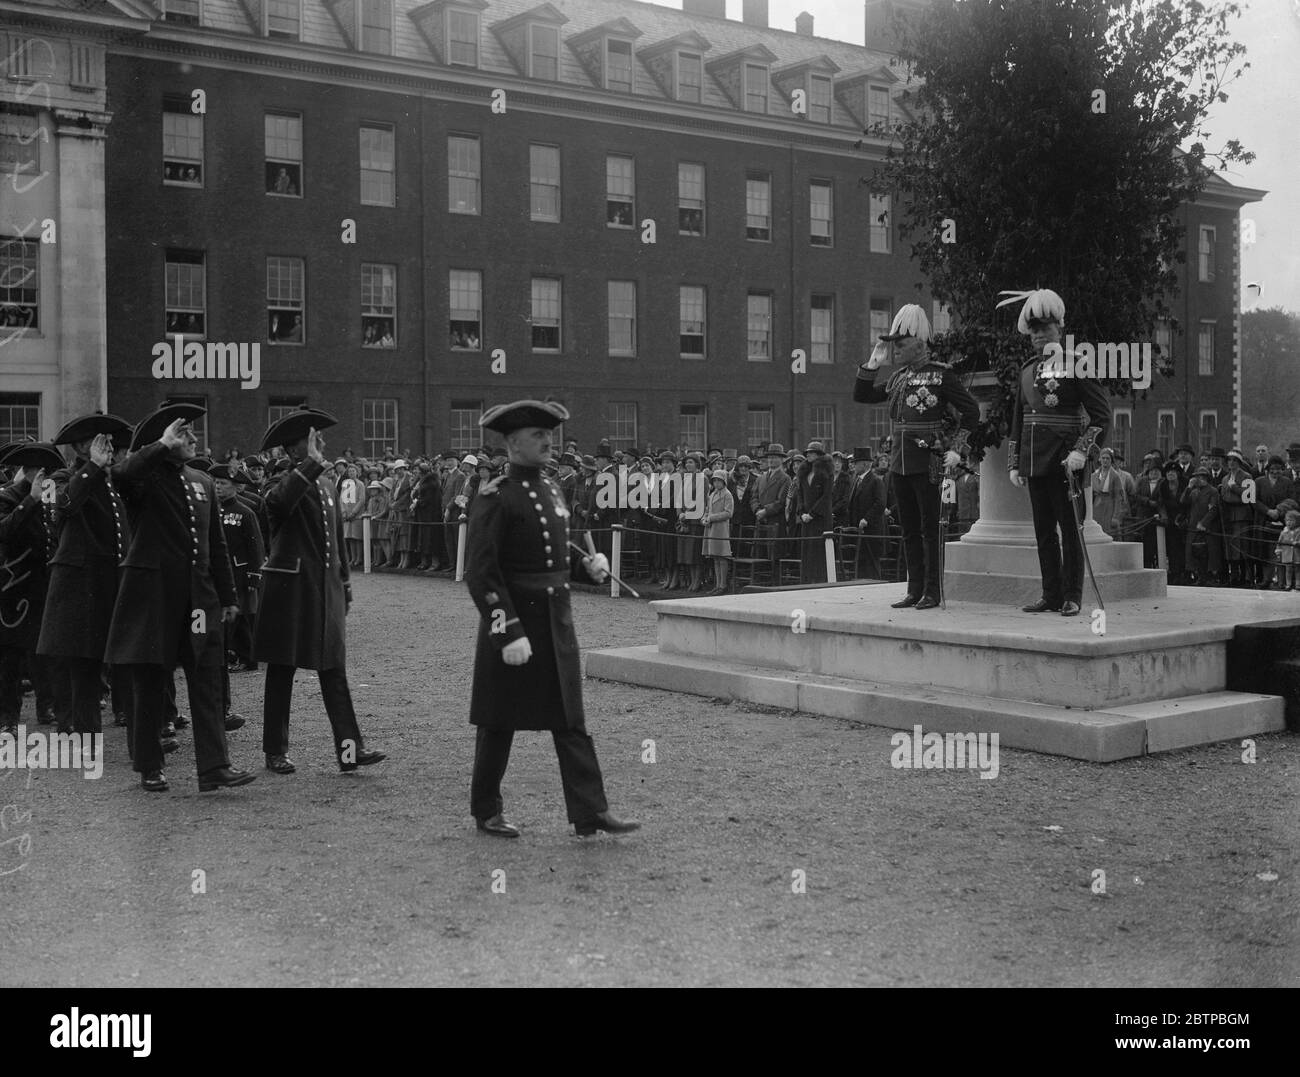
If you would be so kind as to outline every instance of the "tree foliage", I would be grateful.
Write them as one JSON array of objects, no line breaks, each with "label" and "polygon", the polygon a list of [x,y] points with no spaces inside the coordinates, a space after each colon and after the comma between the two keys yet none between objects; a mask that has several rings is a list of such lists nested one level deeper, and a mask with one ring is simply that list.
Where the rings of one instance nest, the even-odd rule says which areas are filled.
[{"label": "tree foliage", "polygon": [[1243,313],[1241,325],[1243,435],[1249,444],[1264,442],[1277,449],[1300,438],[1300,316],[1279,308],[1270,308]]},{"label": "tree foliage", "polygon": [[[1016,307],[993,313],[1000,289],[1054,288],[1067,302],[1067,329],[1080,340],[1129,341],[1150,336],[1157,318],[1174,316],[1169,302],[1177,292],[1176,264],[1186,261],[1179,208],[1203,189],[1212,170],[1254,159],[1235,139],[1211,152],[1204,124],[1213,103],[1228,99],[1225,90],[1247,67],[1243,46],[1229,38],[1228,22],[1239,14],[1238,4],[1175,0],[937,0],[923,15],[897,23],[900,59],[913,77],[903,97],[915,119],[896,128],[884,161],[866,181],[874,192],[893,194],[902,233],[936,297],[952,306],[960,327],[936,348],[970,368],[976,363],[993,369],[1004,387],[974,444],[997,445],[1005,434],[1016,371],[1028,345],[1014,330]],[[1112,392],[1131,392],[1131,385],[1116,383]],[[866,137],[889,135],[869,128]]]}]

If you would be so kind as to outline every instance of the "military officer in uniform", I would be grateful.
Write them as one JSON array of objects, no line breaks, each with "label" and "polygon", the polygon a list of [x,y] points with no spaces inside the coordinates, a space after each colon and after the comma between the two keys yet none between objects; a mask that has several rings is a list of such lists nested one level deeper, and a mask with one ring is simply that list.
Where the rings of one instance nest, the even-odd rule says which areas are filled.
[{"label": "military officer in uniform", "polygon": [[[1084,467],[1109,426],[1110,412],[1105,391],[1095,379],[1052,375],[1072,369],[1073,357],[1059,351],[1065,310],[1062,298],[1049,288],[1028,292],[1015,292],[998,306],[1024,298],[1017,325],[1019,332],[1030,336],[1034,353],[1022,367],[1009,435],[1007,463],[1011,483],[1021,487],[1028,485],[1042,580],[1041,599],[1023,608],[1025,612],[1060,612],[1063,617],[1080,613],[1084,569],[1078,517],[1070,493],[1066,468],[1078,474],[1081,489],[1085,484]],[[1088,424],[1084,430],[1081,408]]]},{"label": "military officer in uniform", "polygon": [[71,446],[75,460],[54,473],[55,494],[54,513],[59,535],[57,549],[50,561],[50,582],[37,652],[53,659],[58,675],[58,694],[65,698],[65,719],[78,734],[102,732],[100,707],[103,661],[118,588],[119,568],[130,544],[130,528],[125,504],[115,487],[111,470],[114,454],[114,439],[129,445],[132,427],[116,415],[97,413],[72,419],[55,437],[53,444]]},{"label": "military officer in uniform", "polygon": [[280,418],[267,429],[260,450],[285,446],[293,463],[265,493],[272,534],[271,550],[263,566],[263,587],[254,636],[254,658],[268,663],[265,688],[263,746],[267,769],[287,776],[297,768],[288,756],[290,711],[295,668],[316,669],[341,771],[347,772],[385,760],[386,753],[364,748],[346,675],[345,619],[353,598],[336,485],[325,471],[323,430],[338,421],[326,412],[302,407]]},{"label": "military officer in uniform", "polygon": [[216,464],[208,472],[214,481],[220,506],[222,522],[231,559],[236,591],[241,607],[240,617],[226,629],[226,653],[235,657],[234,667],[241,669],[254,669],[258,667],[252,660],[252,629],[258,601],[258,596],[265,553],[261,530],[254,510],[238,497],[234,471],[229,464]]},{"label": "military officer in uniform", "polygon": [[[857,403],[889,403],[893,424],[890,468],[902,527],[908,577],[907,595],[892,607],[926,610],[940,605],[941,569],[939,536],[940,486],[933,472],[932,454],[943,452],[943,468],[958,467],[969,436],[979,419],[978,405],[948,364],[926,358],[931,326],[923,309],[914,303],[900,308],[889,333],[881,337],[868,361],[859,368],[853,396]],[[886,355],[892,343],[895,363],[899,365],[883,386],[876,383],[876,372]],[[952,407],[957,412],[959,429],[949,444],[943,432]]]},{"label": "military officer in uniform", "polygon": [[196,404],[166,404],[138,424],[131,442],[132,455],[114,469],[114,481],[131,514],[132,530],[109,631],[106,661],[131,668],[134,703],[134,769],[142,775],[142,787],[149,792],[165,792],[169,787],[162,770],[162,729],[168,682],[179,663],[187,680],[200,792],[248,784],[255,776],[230,766],[221,704],[224,624],[239,613],[226,543],[211,478],[187,465],[194,458],[197,441],[189,422],[207,412]]},{"label": "military officer in uniform", "polygon": [[[610,815],[592,739],[585,729],[579,649],[570,612],[568,510],[559,484],[541,473],[551,456],[551,431],[569,418],[567,410],[557,403],[527,400],[491,408],[481,416],[480,425],[505,436],[510,461],[505,474],[482,485],[470,506],[465,577],[471,597],[482,616],[475,655],[470,720],[477,729],[470,807],[480,832],[514,839],[520,831],[505,819],[500,787],[516,730],[551,730],[557,753],[569,819],[579,835],[636,830],[640,824]],[[606,577],[609,565],[602,554],[582,559],[587,572],[597,583]]]},{"label": "military officer in uniform", "polygon": [[[0,490],[0,635],[0,729],[14,731],[24,702],[21,682],[24,666],[30,671],[39,722],[50,725],[55,718],[54,663],[49,657],[36,653],[49,581],[47,562],[56,544],[52,506],[45,495],[46,476],[59,470],[65,461],[52,445],[41,443],[14,443],[0,451],[0,463],[19,469],[11,483]],[[61,729],[67,730],[68,715],[57,715]]]}]

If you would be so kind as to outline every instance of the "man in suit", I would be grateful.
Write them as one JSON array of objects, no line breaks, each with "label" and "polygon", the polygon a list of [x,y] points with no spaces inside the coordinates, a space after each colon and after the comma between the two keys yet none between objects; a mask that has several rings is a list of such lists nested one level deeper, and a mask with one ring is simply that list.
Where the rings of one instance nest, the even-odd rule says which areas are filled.
[{"label": "man in suit", "polygon": [[385,753],[364,748],[346,675],[345,619],[352,602],[349,568],[344,546],[342,517],[334,485],[324,474],[324,439],[319,430],[335,425],[337,420],[326,412],[303,407],[285,415],[268,428],[261,447],[285,446],[294,465],[267,494],[267,506],[272,526],[272,547],[263,566],[263,591],[254,633],[254,658],[268,663],[264,699],[263,747],[267,769],[282,775],[293,774],[297,767],[289,757],[289,721],[295,669],[317,670],[323,703],[332,729],[338,767],[346,773],[384,760]]},{"label": "man in suit", "polygon": [[224,625],[240,613],[212,479],[187,465],[195,458],[197,441],[189,423],[207,412],[194,404],[166,404],[137,424],[131,445],[132,455],[114,470],[113,481],[131,513],[132,529],[108,636],[106,658],[111,664],[131,667],[133,695],[134,769],[142,775],[142,787],[149,792],[165,792],[169,786],[161,768],[163,749],[161,733],[168,681],[178,663],[186,673],[200,791],[244,785],[255,777],[230,766],[221,704],[224,661]]},{"label": "man in suit", "polygon": [[[752,529],[755,523],[754,515],[753,494],[757,487],[757,477],[754,472],[753,463],[748,455],[740,455],[737,459],[728,484],[734,500],[733,533],[739,537],[742,529],[747,530]],[[736,556],[741,557],[749,557],[751,544],[747,541],[736,545]]]},{"label": "man in suit", "polygon": [[[608,810],[601,771],[585,723],[579,649],[571,618],[568,565],[569,515],[559,486],[541,472],[551,456],[551,430],[569,418],[567,410],[557,403],[526,400],[491,408],[481,416],[480,426],[505,436],[510,460],[506,473],[481,487],[470,508],[466,585],[481,616],[475,655],[470,720],[477,728],[470,808],[480,831],[496,837],[516,838],[520,831],[505,819],[500,787],[516,730],[549,730],[553,735],[569,818],[579,835],[637,830],[639,823],[614,817]],[[599,554],[581,560],[590,578],[600,583],[608,574],[607,560]]]},{"label": "man in suit", "polygon": [[858,528],[860,533],[858,543],[855,573],[859,578],[881,579],[881,560],[883,553],[885,529],[885,489],[883,479],[872,469],[872,450],[864,445],[854,449],[853,457],[856,474],[849,494],[848,515],[849,524]]},{"label": "man in suit", "polygon": [[[940,605],[941,571],[939,531],[940,486],[932,476],[932,454],[941,453],[944,469],[958,467],[970,433],[979,419],[978,405],[948,364],[927,358],[930,325],[923,309],[915,303],[900,308],[889,333],[881,337],[868,360],[858,370],[853,399],[859,403],[889,402],[893,436],[890,468],[902,525],[908,576],[907,595],[892,608],[931,609]],[[876,383],[876,371],[888,353],[892,344],[896,366],[883,386]],[[950,407],[957,411],[959,429],[951,442],[943,435]]]},{"label": "man in suit", "polygon": [[754,510],[755,526],[772,528],[769,540],[761,549],[766,549],[772,561],[773,580],[777,578],[776,563],[780,555],[781,540],[785,535],[785,508],[790,480],[784,469],[785,449],[780,443],[770,443],[767,448],[763,458],[766,469],[759,475],[755,484],[752,503]]},{"label": "man in suit", "polygon": [[[56,720],[55,668],[52,659],[37,652],[49,580],[48,561],[56,546],[53,507],[45,490],[46,477],[60,470],[64,461],[52,445],[34,442],[9,444],[0,451],[0,462],[17,469],[11,483],[0,490],[0,643],[0,730],[15,731],[24,701],[21,684],[24,668],[31,675],[38,721],[46,726]],[[69,731],[67,713],[56,715],[61,730]]]},{"label": "man in suit", "polygon": [[1209,457],[1209,482],[1218,488],[1227,475],[1226,460],[1226,451],[1218,446],[1210,448]]},{"label": "man in suit", "polygon": [[467,504],[457,504],[456,499],[463,495],[470,476],[478,465],[478,458],[473,454],[468,454],[458,464],[453,457],[451,461],[452,467],[441,476],[440,485],[441,503],[445,524],[446,540],[445,544],[450,566],[454,569],[458,555],[460,518]]},{"label": "man in suit", "polygon": [[[1052,376],[1057,367],[1074,358],[1061,356],[1060,345],[1065,309],[1061,296],[1047,288],[1026,294],[1018,293],[998,305],[1025,298],[1018,320],[1019,333],[1029,335],[1035,352],[1022,366],[1010,431],[1007,461],[1010,482],[1017,487],[1028,485],[1042,578],[1042,598],[1023,608],[1025,612],[1060,612],[1062,616],[1077,616],[1081,607],[1084,565],[1078,518],[1065,469],[1077,473],[1081,490],[1088,482],[1085,469],[1089,454],[1100,442],[1110,424],[1110,410],[1105,392],[1094,379]],[[1081,411],[1086,414],[1088,427],[1082,430]]]},{"label": "man in suit", "polygon": [[[131,534],[125,505],[111,477],[115,438],[128,445],[132,427],[118,416],[97,413],[72,419],[55,437],[54,445],[70,445],[75,456],[72,464],[56,471],[52,477],[55,488],[54,515],[59,534],[57,549],[50,561],[50,581],[37,651],[52,658],[57,670],[57,694],[64,696],[63,718],[77,734],[99,734],[102,730],[100,707],[104,656],[118,588],[119,566],[126,556]],[[120,698],[115,707],[129,705]]]}]

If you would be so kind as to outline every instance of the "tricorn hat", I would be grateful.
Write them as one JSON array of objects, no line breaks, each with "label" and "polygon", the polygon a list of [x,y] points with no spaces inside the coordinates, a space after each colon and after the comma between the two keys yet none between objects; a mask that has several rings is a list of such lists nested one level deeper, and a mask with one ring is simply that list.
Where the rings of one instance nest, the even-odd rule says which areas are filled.
[{"label": "tricorn hat", "polygon": [[107,434],[124,445],[128,443],[132,428],[127,421],[117,416],[100,412],[96,412],[72,419],[62,428],[52,441],[54,445],[70,444],[90,440],[100,434]]},{"label": "tricorn hat", "polygon": [[137,424],[130,445],[131,451],[138,451],[147,445],[159,440],[167,428],[178,419],[192,421],[206,414],[206,408],[190,403],[177,402],[164,404]]},{"label": "tricorn hat", "polygon": [[210,473],[214,465],[213,460],[207,456],[197,456],[188,462],[187,466],[199,471]]},{"label": "tricorn hat", "polygon": [[338,420],[327,412],[317,409],[303,406],[287,413],[269,426],[262,440],[260,451],[265,451],[273,447],[292,445],[307,437],[312,427],[318,431],[338,424]]},{"label": "tricorn hat", "polygon": [[36,467],[48,471],[61,469],[66,466],[64,459],[52,443],[30,442],[17,442],[6,445],[0,451],[0,464],[13,467]]},{"label": "tricorn hat", "polygon": [[[213,464],[206,469],[210,477],[214,479],[225,479],[231,481],[235,481],[235,473],[229,464],[225,463]],[[189,466],[194,466],[194,462],[191,462]]]},{"label": "tricorn hat", "polygon": [[553,429],[570,418],[567,409],[558,403],[549,401],[522,400],[492,407],[481,416],[479,423],[481,427],[505,435],[520,429],[535,427],[545,429]]}]

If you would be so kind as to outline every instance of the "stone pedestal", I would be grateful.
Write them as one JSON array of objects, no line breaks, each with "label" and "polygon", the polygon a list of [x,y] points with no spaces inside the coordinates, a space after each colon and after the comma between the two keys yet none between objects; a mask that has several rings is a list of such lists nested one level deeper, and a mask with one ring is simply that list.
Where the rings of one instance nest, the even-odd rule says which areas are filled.
[{"label": "stone pedestal", "polygon": [[[1005,444],[986,453],[980,468],[980,518],[964,537],[946,545],[944,588],[947,599],[1017,605],[1032,603],[1041,597],[1041,576],[1027,488],[1014,487],[1007,477]],[[1091,490],[1085,490],[1088,511],[1083,533],[1098,585],[1105,601],[1165,596],[1167,576],[1162,570],[1144,569],[1141,543],[1116,542],[1097,525],[1091,514]],[[992,375],[976,375],[971,388],[986,415],[994,384]],[[1083,603],[1086,608],[1097,599],[1085,572]]]}]

